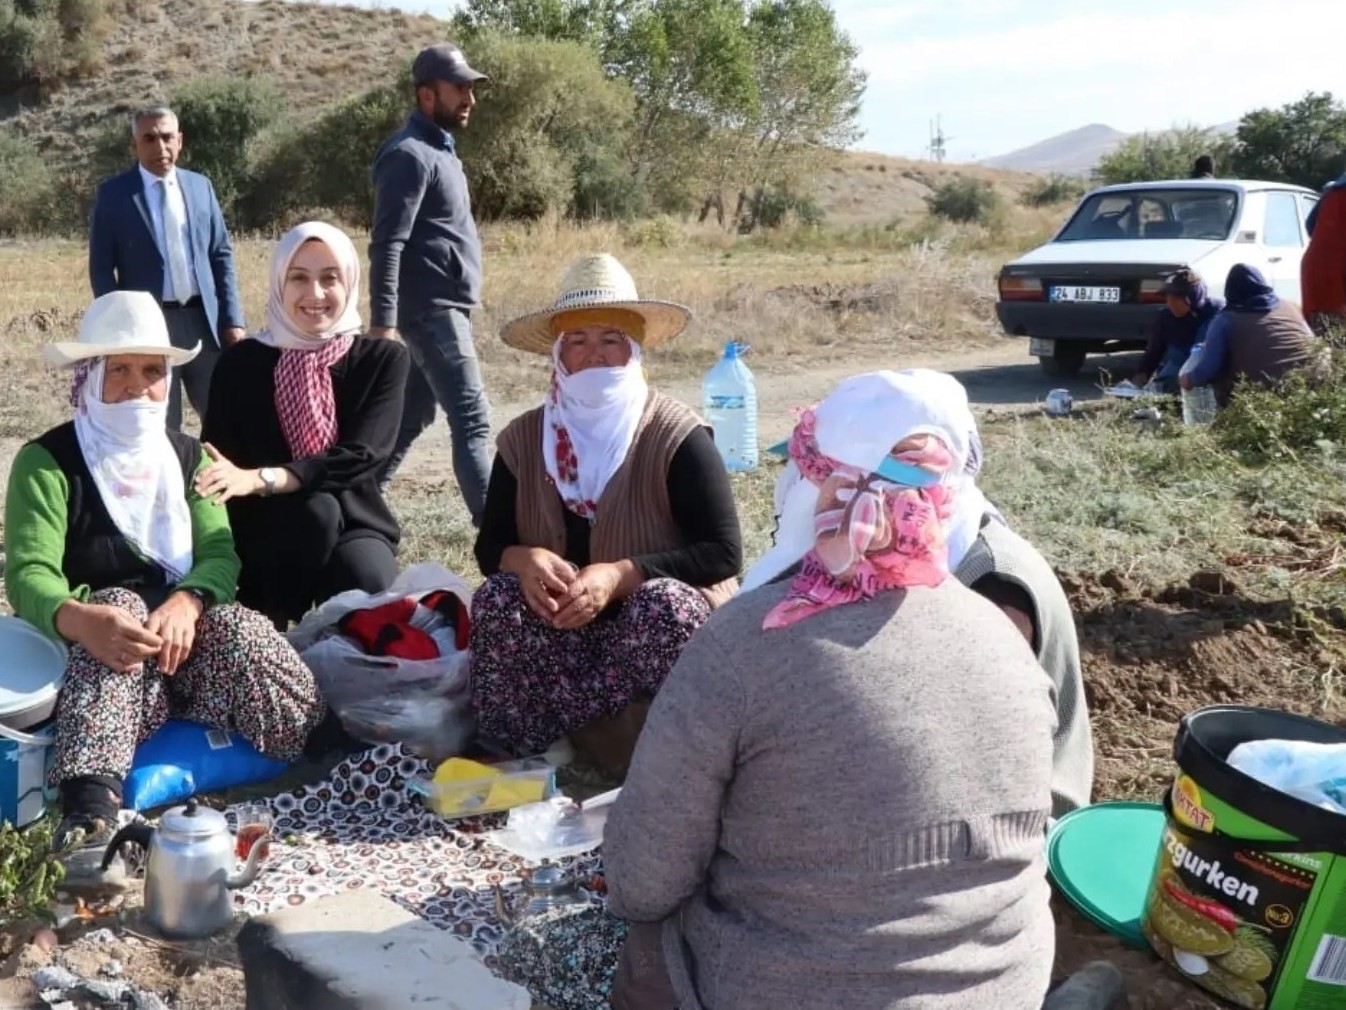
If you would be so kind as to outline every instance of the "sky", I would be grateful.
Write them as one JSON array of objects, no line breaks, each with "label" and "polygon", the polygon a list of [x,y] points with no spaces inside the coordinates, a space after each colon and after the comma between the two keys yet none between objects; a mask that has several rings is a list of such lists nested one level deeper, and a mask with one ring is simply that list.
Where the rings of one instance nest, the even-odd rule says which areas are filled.
[{"label": "sky", "polygon": [[[841,26],[860,46],[859,62],[869,75],[861,118],[864,136],[854,145],[857,149],[910,157],[924,156],[934,120],[939,116],[951,161],[969,161],[1003,154],[1084,125],[1099,122],[1130,133],[1189,124],[1207,126],[1233,121],[1250,109],[1283,105],[1314,89],[1346,97],[1346,63],[1339,47],[1314,45],[1315,31],[1326,28],[1341,0],[1084,0],[831,0]],[[457,0],[398,0],[400,9],[449,16]],[[364,6],[394,6],[381,0],[365,0]]]}]

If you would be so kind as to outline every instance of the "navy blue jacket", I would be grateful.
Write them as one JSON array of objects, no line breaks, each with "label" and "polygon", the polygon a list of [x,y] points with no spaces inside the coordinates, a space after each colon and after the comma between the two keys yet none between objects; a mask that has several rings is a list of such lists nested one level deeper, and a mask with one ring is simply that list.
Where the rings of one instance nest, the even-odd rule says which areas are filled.
[{"label": "navy blue jacket", "polygon": [[[166,262],[155,231],[139,165],[106,180],[99,186],[93,210],[89,240],[89,275],[95,298],[115,290],[147,291],[161,300],[165,283]],[[230,239],[213,186],[205,176],[178,167],[176,174],[186,205],[194,276],[208,321],[217,342],[222,330],[244,327],[244,318]]]}]

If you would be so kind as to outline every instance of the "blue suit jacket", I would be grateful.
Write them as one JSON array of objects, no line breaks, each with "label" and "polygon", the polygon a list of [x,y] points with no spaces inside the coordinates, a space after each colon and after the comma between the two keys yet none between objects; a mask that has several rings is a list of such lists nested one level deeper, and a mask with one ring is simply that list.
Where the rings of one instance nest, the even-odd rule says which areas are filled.
[{"label": "blue suit jacket", "polygon": [[[93,208],[89,242],[89,274],[95,298],[115,290],[145,290],[160,299],[164,290],[166,264],[154,228],[139,166],[108,179],[99,186]],[[217,342],[222,330],[245,325],[230,239],[213,186],[205,176],[178,167],[177,175],[187,208],[193,270],[205,312]]]}]

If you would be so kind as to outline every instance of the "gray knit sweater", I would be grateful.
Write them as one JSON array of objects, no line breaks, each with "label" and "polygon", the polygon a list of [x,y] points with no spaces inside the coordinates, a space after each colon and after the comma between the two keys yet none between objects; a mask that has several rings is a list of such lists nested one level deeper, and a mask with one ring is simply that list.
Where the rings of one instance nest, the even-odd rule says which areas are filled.
[{"label": "gray knit sweater", "polygon": [[680,1010],[986,1010],[1038,1010],[1049,982],[1055,944],[1042,842],[1049,811],[1054,714],[1048,681],[1021,635],[994,605],[950,578],[940,589],[897,591],[814,615],[784,630],[762,631],[763,617],[786,593],[783,581],[739,596],[717,612],[689,643],[653,704],[623,791],[607,825],[604,857],[613,913],[633,921],[664,922],[664,949]]},{"label": "gray knit sweater", "polygon": [[1037,659],[1054,685],[1058,723],[1054,741],[1052,794],[1054,818],[1090,803],[1094,774],[1093,742],[1082,674],[1080,651],[1071,605],[1051,566],[1032,544],[998,521],[987,522],[955,573],[963,584],[970,586],[985,576],[992,574],[1022,588],[1033,601]]}]

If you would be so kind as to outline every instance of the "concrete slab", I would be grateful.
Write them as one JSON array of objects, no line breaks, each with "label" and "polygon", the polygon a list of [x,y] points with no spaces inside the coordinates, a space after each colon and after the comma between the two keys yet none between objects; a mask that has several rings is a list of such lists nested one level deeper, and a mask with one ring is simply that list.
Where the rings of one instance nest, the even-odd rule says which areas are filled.
[{"label": "concrete slab", "polygon": [[374,891],[358,890],[328,897],[251,920],[239,933],[238,944],[245,975],[247,1010],[529,1010],[532,1001],[524,988],[495,977],[466,942],[420,919]]}]

